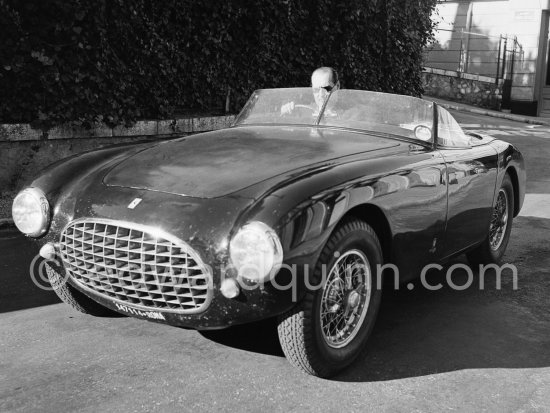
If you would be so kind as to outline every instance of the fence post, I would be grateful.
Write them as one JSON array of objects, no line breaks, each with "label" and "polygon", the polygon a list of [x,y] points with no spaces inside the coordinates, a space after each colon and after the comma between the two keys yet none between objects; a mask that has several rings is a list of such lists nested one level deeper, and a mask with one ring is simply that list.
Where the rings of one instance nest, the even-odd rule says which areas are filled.
[{"label": "fence post", "polygon": [[463,55],[464,51],[463,47],[464,35],[464,28],[462,28],[461,31],[459,59],[458,72],[461,73],[464,71],[464,67],[463,63],[464,63]]},{"label": "fence post", "polygon": [[514,70],[515,56],[516,52],[517,36],[514,36],[514,43],[512,55],[511,59],[510,70],[510,78],[512,84],[513,82]]},{"label": "fence post", "polygon": [[497,60],[496,79],[496,84],[498,88],[500,70],[501,52],[502,36],[503,35],[500,35],[499,42]]},{"label": "fence post", "polygon": [[[504,43],[504,51],[502,72],[502,76],[503,82],[501,92],[502,92],[501,109],[511,109],[511,84],[512,80],[509,78],[513,67],[510,67],[510,63],[507,64],[507,52],[508,54],[507,46],[508,36],[506,36]],[[514,53],[512,48],[512,53],[511,62],[513,66]]]},{"label": "fence post", "polygon": [[501,76],[503,80],[504,78],[504,77],[506,69],[506,60],[507,48],[507,44],[508,38],[506,37],[508,36],[504,37],[504,49],[502,65],[502,71]]}]

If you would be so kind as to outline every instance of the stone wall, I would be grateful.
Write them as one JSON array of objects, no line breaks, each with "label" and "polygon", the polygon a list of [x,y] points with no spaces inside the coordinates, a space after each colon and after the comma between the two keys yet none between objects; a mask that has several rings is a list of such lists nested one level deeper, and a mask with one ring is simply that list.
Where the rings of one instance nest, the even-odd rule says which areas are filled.
[{"label": "stone wall", "polygon": [[500,110],[502,95],[501,88],[495,83],[495,79],[488,77],[437,69],[425,68],[422,75],[423,81],[424,94],[426,95],[468,104],[489,109]]},{"label": "stone wall", "polygon": [[71,155],[115,144],[130,143],[164,139],[229,127],[235,116],[218,116],[216,117],[202,117],[157,121],[142,121],[130,128],[119,127],[113,128],[102,126],[90,130],[67,127],[59,127],[46,131],[31,128],[29,124],[0,124],[0,221],[11,217],[11,204],[14,196],[28,180],[33,178],[41,170],[50,164]]}]

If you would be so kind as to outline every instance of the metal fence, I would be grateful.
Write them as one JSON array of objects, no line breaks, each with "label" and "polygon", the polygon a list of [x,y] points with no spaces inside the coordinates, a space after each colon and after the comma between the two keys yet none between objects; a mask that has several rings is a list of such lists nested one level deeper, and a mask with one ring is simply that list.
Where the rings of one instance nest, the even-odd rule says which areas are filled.
[{"label": "metal fence", "polygon": [[[503,102],[503,108],[509,103],[514,71],[524,60],[524,51],[516,36],[504,34],[495,36],[469,31],[463,29],[455,30],[439,28],[435,32],[452,32],[450,39],[450,48],[443,48],[437,42],[426,49],[426,66],[456,71],[462,73],[467,73],[487,76],[493,78],[496,84],[502,86]],[[432,65],[430,56],[437,53],[440,61]]]}]

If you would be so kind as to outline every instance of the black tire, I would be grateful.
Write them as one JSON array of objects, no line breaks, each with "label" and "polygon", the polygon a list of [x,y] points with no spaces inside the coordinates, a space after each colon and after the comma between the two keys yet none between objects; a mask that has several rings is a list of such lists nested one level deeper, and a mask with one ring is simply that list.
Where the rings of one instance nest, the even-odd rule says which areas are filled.
[{"label": "black tire", "polygon": [[[278,332],[282,349],[290,363],[308,374],[327,378],[334,375],[352,363],[362,352],[373,328],[379,310],[382,292],[377,280],[377,265],[383,263],[382,250],[377,235],[369,225],[357,219],[346,219],[332,234],[322,252],[314,270],[312,286],[322,285],[322,288],[308,291],[304,299],[293,309],[279,317]],[[341,304],[334,304],[329,311],[325,311],[326,318],[332,311],[333,306],[338,312],[344,306],[346,314],[353,305],[352,315],[358,306],[362,313],[349,336],[341,343],[329,342],[336,339],[327,336],[325,332],[336,317],[328,323],[321,321],[321,308],[331,301],[330,294],[340,288]],[[340,264],[345,257],[366,258],[370,276],[366,273],[365,280],[369,279],[370,289],[358,286],[356,290],[365,291],[365,296],[359,294],[360,304],[352,304],[352,292],[335,272],[335,264]],[[342,293],[342,284],[346,285],[346,291]],[[334,288],[337,280],[341,287]],[[321,269],[326,268],[324,277]],[[343,320],[334,323],[338,326]],[[349,328],[346,322],[343,328]],[[332,297],[332,303],[337,302]],[[338,343],[342,347],[335,347]],[[354,303],[358,297],[354,297]],[[334,337],[339,338],[337,333]]]},{"label": "black tire", "polygon": [[[494,264],[501,264],[506,249],[508,244],[512,227],[514,210],[514,191],[512,182],[508,174],[506,174],[499,190],[495,197],[492,214],[487,236],[482,243],[473,250],[467,253],[468,260],[472,266]],[[500,203],[503,199],[506,207],[506,226],[501,236],[498,232],[494,232],[497,227],[503,223],[499,221],[500,210]]]},{"label": "black tire", "polygon": [[76,289],[67,282],[65,277],[61,276],[62,270],[55,265],[50,263],[45,263],[48,279],[55,292],[62,301],[81,313],[92,315],[98,317],[123,317],[124,315],[111,310],[101,305]]}]

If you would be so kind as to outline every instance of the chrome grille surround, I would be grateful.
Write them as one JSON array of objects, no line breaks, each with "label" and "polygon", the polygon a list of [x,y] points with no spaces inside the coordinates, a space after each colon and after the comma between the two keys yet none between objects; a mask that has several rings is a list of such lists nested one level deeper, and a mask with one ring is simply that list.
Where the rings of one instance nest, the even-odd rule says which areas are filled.
[{"label": "chrome grille surround", "polygon": [[79,219],[68,224],[61,233],[60,242],[60,252],[68,276],[84,289],[118,303],[140,309],[185,314],[197,313],[205,310],[212,300],[212,276],[208,267],[204,265],[200,257],[188,244],[156,228],[125,222],[102,219]]}]

